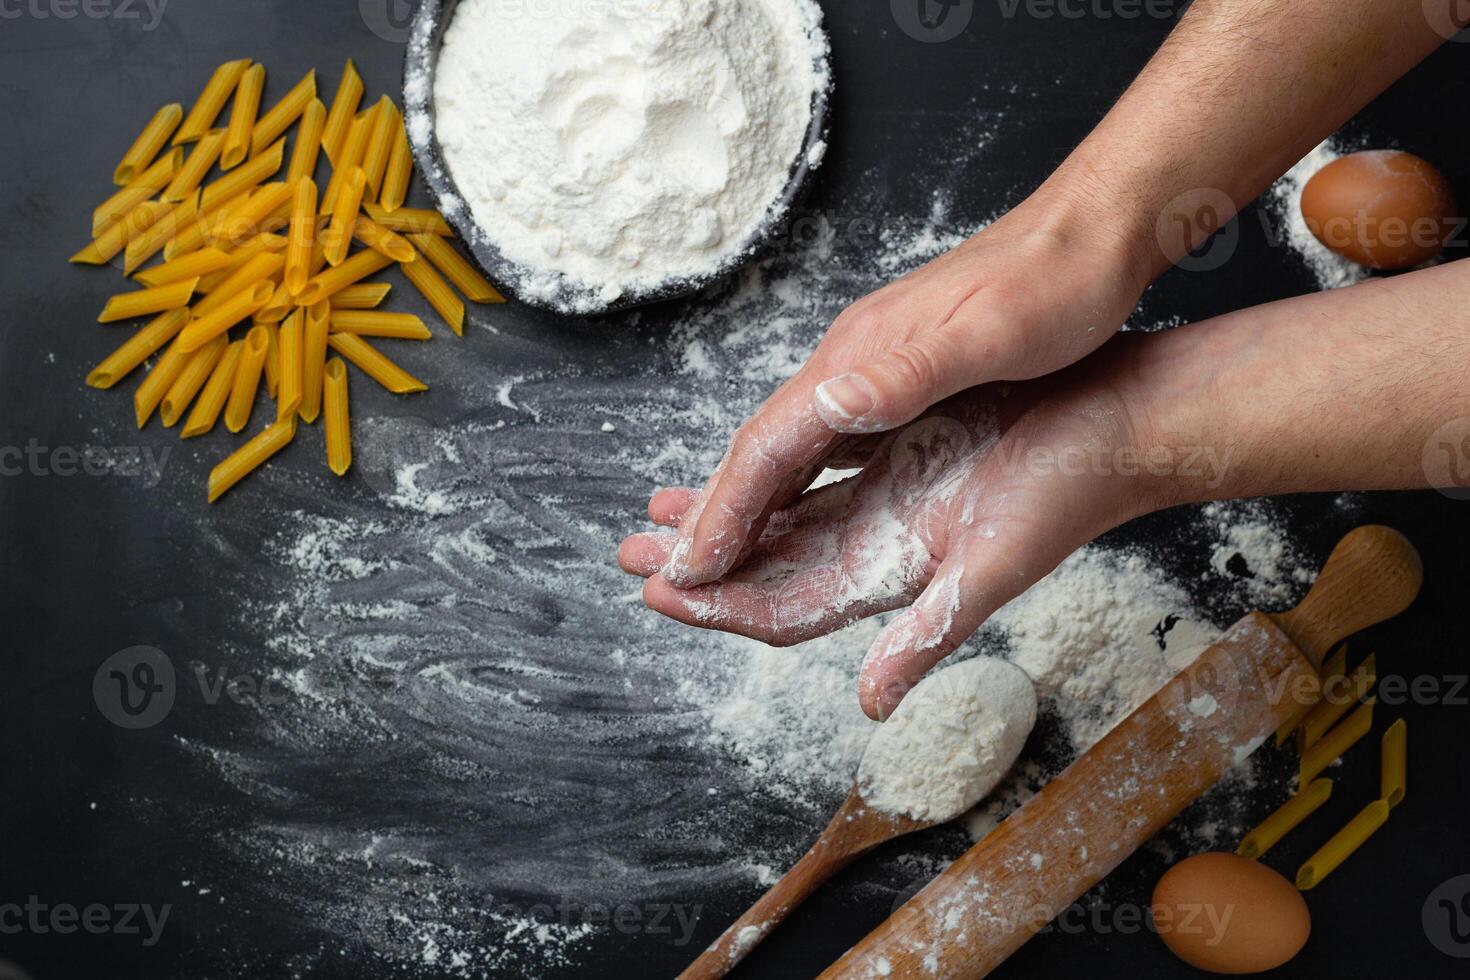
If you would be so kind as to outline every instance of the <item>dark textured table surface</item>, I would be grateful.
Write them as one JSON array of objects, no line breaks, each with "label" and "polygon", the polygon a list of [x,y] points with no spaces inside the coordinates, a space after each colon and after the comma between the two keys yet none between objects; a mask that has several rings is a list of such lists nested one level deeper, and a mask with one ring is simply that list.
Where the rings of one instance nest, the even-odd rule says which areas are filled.
[{"label": "dark textured table surface", "polygon": [[[187,750],[201,743],[244,755],[269,740],[262,714],[237,706],[181,705],[162,725],[129,732],[100,717],[92,695],[93,672],[113,652],[144,643],[209,667],[238,666],[269,626],[242,614],[282,588],[263,544],[290,513],[367,520],[388,508],[371,458],[344,484],[329,478],[316,441],[291,447],[274,468],[209,510],[203,479],[228,442],[183,447],[158,427],[132,432],[126,394],[87,390],[84,372],[116,342],[92,321],[117,277],[69,266],[116,159],[156,105],[191,99],[216,63],[246,55],[269,64],[268,103],[311,66],[330,92],[344,58],[355,58],[372,92],[396,92],[408,6],[389,0],[175,0],[165,3],[0,3],[0,208],[5,228],[0,265],[0,446],[43,446],[51,468],[0,477],[0,603],[5,623],[0,824],[0,978],[441,975],[671,976],[757,894],[754,884],[689,875],[663,898],[702,910],[691,943],[655,929],[603,930],[554,962],[393,958],[355,930],[378,924],[317,916],[291,893],[342,887],[334,869],[294,878],[283,891],[259,887],[275,872],[229,845],[261,825],[286,823],[291,802],[370,827],[416,823],[459,854],[460,874],[490,873],[496,855],[463,844],[504,834],[515,848],[563,848],[590,827],[616,841],[615,809],[588,770],[545,757],[554,802],[522,812],[442,806],[415,790],[412,764],[384,773],[350,770],[350,756],[269,756],[281,799],[226,783]],[[1171,19],[1007,15],[1010,4],[976,3],[966,30],[947,43],[921,44],[900,29],[888,3],[825,3],[838,66],[833,145],[809,209],[836,221],[870,217],[865,201],[882,200],[882,217],[926,215],[936,188],[947,187],[960,223],[981,221],[1020,199],[1093,125],[1171,27]],[[1426,557],[1427,590],[1412,611],[1369,637],[1384,672],[1436,679],[1442,693],[1393,709],[1410,720],[1412,781],[1408,802],[1360,854],[1310,897],[1316,930],[1309,949],[1281,977],[1463,976],[1464,964],[1435,948],[1455,938],[1429,896],[1443,881],[1470,873],[1462,753],[1470,727],[1465,691],[1469,502],[1428,492],[1287,501],[1282,507],[1299,542],[1318,560],[1353,522],[1385,521],[1406,531]],[[656,382],[671,406],[695,380],[666,370],[651,353],[711,296],[642,317],[589,326],[509,307],[477,309],[464,342],[437,340],[408,361],[432,381],[450,357],[458,379],[404,406],[365,387],[357,408],[363,418],[409,416],[426,428],[474,418],[493,423],[498,380],[550,372],[558,405],[629,403]],[[1463,96],[1470,46],[1449,44],[1348,126],[1349,137],[1416,150],[1444,167],[1463,199],[1470,199],[1470,104]],[[496,436],[496,466],[554,456],[565,465],[555,480],[606,537],[639,524],[643,483],[628,482],[598,443],[557,436],[596,424],[595,413],[566,410],[542,428],[510,425]],[[1169,273],[1144,301],[1150,320],[1193,320],[1315,288],[1305,269],[1266,235],[1251,211],[1235,258],[1211,273]],[[809,977],[876,925],[902,896],[857,888],[867,872],[861,863],[822,892],[753,956],[746,976]],[[1104,924],[1054,932],[1029,944],[1002,970],[1004,976],[1177,977],[1185,971],[1153,938]],[[40,929],[9,908],[33,905],[169,908],[156,943],[123,929]],[[156,486],[132,476],[64,476],[64,447],[170,449]],[[576,602],[597,610],[613,600],[603,578],[571,579],[567,602],[530,609],[518,628],[575,648]],[[1115,873],[1108,894],[1114,902],[1143,902],[1161,865],[1142,854]],[[1330,822],[1345,820],[1374,789],[1369,765],[1343,777]],[[1183,524],[1163,514],[1121,532],[1168,550]],[[955,137],[981,115],[996,121],[984,154],[954,155]],[[773,824],[786,852],[817,826]],[[1292,869],[1313,843],[1292,838],[1275,866]],[[638,434],[654,446],[662,435],[655,423]],[[400,296],[395,309],[420,309],[417,297]],[[521,902],[537,901],[537,888],[522,882]],[[433,889],[397,878],[395,889]],[[496,582],[480,583],[493,607]],[[461,382],[483,371],[483,388]]]}]

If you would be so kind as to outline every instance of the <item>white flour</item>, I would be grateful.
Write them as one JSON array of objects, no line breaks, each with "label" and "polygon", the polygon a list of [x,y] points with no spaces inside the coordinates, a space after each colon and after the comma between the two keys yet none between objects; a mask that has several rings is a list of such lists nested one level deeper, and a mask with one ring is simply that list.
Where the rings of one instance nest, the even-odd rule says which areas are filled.
[{"label": "white flour", "polygon": [[826,84],[819,8],[810,0],[573,0],[546,5],[508,5],[499,0],[464,0],[446,34],[435,86],[438,134],[447,163],[474,217],[505,256],[532,272],[521,291],[556,298],[567,283],[610,304],[626,292],[711,273],[742,249],[771,216],[806,137],[814,93]]},{"label": "white flour", "polygon": [[857,784],[866,801],[879,809],[925,821],[946,821],[962,815],[980,801],[1004,778],[1018,757],[1036,721],[1037,703],[1034,688],[1024,673],[1001,659],[980,657],[937,671],[922,681],[876,731],[859,764]]},{"label": "white flour", "polygon": [[1277,227],[1274,232],[1285,244],[1299,255],[1312,273],[1322,290],[1353,285],[1369,277],[1370,271],[1327,248],[1311,232],[1301,211],[1301,198],[1304,187],[1316,173],[1341,155],[1331,139],[1321,144],[1277,181],[1269,192],[1273,202]]}]

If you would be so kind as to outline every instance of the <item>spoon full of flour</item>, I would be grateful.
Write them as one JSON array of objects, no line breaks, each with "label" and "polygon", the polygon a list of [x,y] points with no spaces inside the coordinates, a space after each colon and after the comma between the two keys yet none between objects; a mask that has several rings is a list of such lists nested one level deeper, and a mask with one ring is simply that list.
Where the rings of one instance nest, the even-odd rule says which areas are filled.
[{"label": "spoon full of flour", "polygon": [[1031,681],[1022,670],[999,658],[979,657],[933,673],[914,688],[873,736],[859,765],[856,785],[814,845],[781,880],[679,976],[683,979],[724,977],[789,914],[830,877],[857,858],[895,838],[945,823],[966,813],[994,789],[1015,763],[1036,721],[1037,700]]}]

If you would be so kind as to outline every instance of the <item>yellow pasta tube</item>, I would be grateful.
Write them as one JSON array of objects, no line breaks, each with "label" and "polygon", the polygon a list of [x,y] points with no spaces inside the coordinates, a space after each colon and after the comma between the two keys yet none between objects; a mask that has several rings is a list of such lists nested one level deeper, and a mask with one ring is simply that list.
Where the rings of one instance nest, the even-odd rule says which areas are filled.
[{"label": "yellow pasta tube", "polygon": [[115,193],[95,209],[92,218],[92,233],[95,238],[109,225],[128,214],[140,204],[152,197],[169,184],[183,164],[184,154],[182,150],[175,149],[164,154],[150,168],[128,185]]},{"label": "yellow pasta tube", "polygon": [[303,336],[302,400],[299,411],[301,418],[308,423],[314,423],[321,411],[323,375],[331,316],[330,301],[325,300],[306,309]]},{"label": "yellow pasta tube", "polygon": [[[1325,660],[1319,673],[1324,689],[1339,680],[1345,671],[1347,644],[1342,644]],[[1277,748],[1282,747],[1292,734],[1298,730],[1302,722],[1315,706],[1312,702],[1300,706],[1294,713],[1291,719],[1278,728],[1275,743]]]},{"label": "yellow pasta tube", "polygon": [[400,112],[398,125],[392,134],[393,142],[379,197],[379,203],[385,211],[391,213],[396,211],[402,207],[407,198],[414,165],[412,153],[406,130]]},{"label": "yellow pasta tube", "polygon": [[201,279],[198,291],[202,294],[216,293],[225,284],[244,266],[262,254],[285,251],[286,239],[280,236],[268,233],[261,233],[249,242],[237,249],[225,253],[230,262],[225,268],[211,273]]},{"label": "yellow pasta tube", "polygon": [[1392,809],[1405,799],[1407,785],[1407,722],[1401,718],[1394,722],[1384,733],[1381,744],[1381,797]]},{"label": "yellow pasta tube", "polygon": [[325,441],[329,468],[339,477],[345,475],[351,465],[352,457],[349,404],[348,380],[345,364],[340,358],[333,357],[326,364],[324,370]]},{"label": "yellow pasta tube", "polygon": [[374,200],[378,199],[394,144],[394,134],[403,129],[402,115],[395,104],[386,95],[380,100],[373,130],[369,135],[362,165],[367,178],[367,185]]},{"label": "yellow pasta tube", "polygon": [[428,390],[426,385],[392,362],[360,337],[346,333],[334,333],[329,335],[329,346],[394,394],[406,394]]},{"label": "yellow pasta tube", "polygon": [[173,140],[173,146],[199,141],[213,126],[225,104],[236,90],[240,80],[252,63],[250,59],[241,59],[220,65],[208,81]]},{"label": "yellow pasta tube", "polygon": [[258,63],[250,66],[243,74],[238,83],[220,161],[221,169],[226,172],[243,163],[249,154],[265,83],[265,66]]},{"label": "yellow pasta tube", "polygon": [[155,255],[177,236],[179,229],[187,229],[198,217],[199,194],[197,192],[184,201],[172,207],[168,213],[160,217],[147,229],[130,237],[125,250],[124,274],[129,276]]},{"label": "yellow pasta tube", "polygon": [[[164,251],[165,261],[172,261],[176,258],[191,254],[206,244],[212,237],[211,232],[228,224],[230,216],[236,209],[248,203],[248,195],[242,193],[237,199],[229,201],[211,211],[201,212],[197,203],[194,212],[185,221],[177,222],[174,236],[168,241]],[[200,193],[196,191],[193,200],[202,201]],[[220,251],[231,252],[229,248],[221,248]]]},{"label": "yellow pasta tube", "polygon": [[464,303],[429,262],[416,261],[399,265],[407,279],[415,286],[430,304],[458,335],[462,336],[465,312]]},{"label": "yellow pasta tube", "polygon": [[1295,794],[1285,803],[1245,836],[1236,853],[1248,859],[1255,859],[1265,854],[1288,833],[1297,827],[1309,816],[1327,802],[1331,794],[1332,786],[1331,780],[1323,778],[1314,781],[1304,789]]},{"label": "yellow pasta tube", "polygon": [[505,303],[505,297],[465,258],[447,241],[441,237],[425,234],[416,234],[409,237],[412,242],[454,286],[470,300],[477,303]]},{"label": "yellow pasta tube", "polygon": [[378,308],[391,292],[391,283],[366,283],[345,288],[332,297],[333,311],[350,310],[370,310]]},{"label": "yellow pasta tube", "polygon": [[310,264],[316,237],[318,192],[314,181],[309,178],[302,178],[296,183],[286,260],[284,282],[290,295],[300,294],[310,277]]},{"label": "yellow pasta tube", "polygon": [[249,332],[244,340],[240,357],[232,378],[228,400],[224,413],[226,428],[234,434],[242,431],[250,417],[270,347],[269,336],[273,331],[269,326],[257,324]]},{"label": "yellow pasta tube", "polygon": [[269,285],[270,291],[261,305],[269,301],[275,290],[275,284],[269,281],[280,269],[285,259],[278,253],[267,251],[255,256],[237,269],[207,296],[194,305],[193,313],[196,320],[206,317],[222,307],[240,293],[249,291],[258,284]]},{"label": "yellow pasta tube", "polygon": [[1300,764],[1300,784],[1305,785],[1315,778],[1354,744],[1367,734],[1371,728],[1374,699],[1369,699],[1346,720],[1335,728],[1302,756]]},{"label": "yellow pasta tube", "polygon": [[232,256],[218,249],[206,248],[158,266],[137,272],[133,278],[146,286],[160,286],[193,278],[200,278],[199,289],[203,291],[208,276],[230,267],[232,263]]},{"label": "yellow pasta tube", "polygon": [[332,297],[335,293],[381,271],[393,263],[391,259],[373,250],[365,250],[350,257],[339,266],[325,270],[310,280],[304,289],[295,297],[298,306],[308,306]]},{"label": "yellow pasta tube", "polygon": [[205,434],[213,428],[225,406],[237,367],[244,348],[244,340],[228,344],[199,395],[181,432],[181,438],[186,439]]},{"label": "yellow pasta tube", "polygon": [[254,314],[254,321],[258,324],[270,324],[279,323],[297,307],[287,285],[283,282],[278,285],[270,301]]},{"label": "yellow pasta tube", "polygon": [[114,171],[114,183],[118,186],[125,186],[150,167],[182,121],[184,114],[182,104],[174,103],[165,106],[159,110],[136,139]]},{"label": "yellow pasta tube", "polygon": [[265,184],[255,192],[244,206],[230,212],[225,228],[215,230],[214,241],[227,250],[251,239],[262,231],[270,231],[273,216],[292,201],[295,188],[282,182]]},{"label": "yellow pasta tube", "polygon": [[296,421],[293,416],[274,423],[220,463],[211,471],[208,488],[208,501],[212,504],[247,475],[258,468],[293,440],[295,435]]},{"label": "yellow pasta tube", "polygon": [[1386,823],[1390,808],[1387,802],[1381,800],[1371,803],[1300,867],[1295,882],[1298,889],[1305,891],[1317,886],[1363,844],[1378,829]]},{"label": "yellow pasta tube", "polygon": [[354,227],[354,237],[360,242],[400,263],[415,262],[418,254],[408,240],[365,217],[359,217]]},{"label": "yellow pasta tube", "polygon": [[166,311],[156,318],[106,358],[88,374],[86,381],[89,386],[100,389],[109,389],[177,335],[189,321],[189,311],[185,308]]},{"label": "yellow pasta tube", "polygon": [[185,352],[199,349],[227,333],[230,328],[248,318],[271,299],[275,286],[267,281],[259,281],[253,287],[237,292],[204,316],[195,319],[184,329],[176,343]]},{"label": "yellow pasta tube", "polygon": [[361,167],[354,166],[343,178],[332,213],[332,220],[324,234],[326,238],[325,257],[332,266],[340,266],[346,259],[366,186],[366,176]]},{"label": "yellow pasta tube", "polygon": [[334,304],[331,320],[331,332],[336,333],[348,333],[356,336],[427,341],[433,336],[421,318],[413,314],[380,312],[371,310],[359,311],[337,309]]},{"label": "yellow pasta tube", "polygon": [[161,195],[163,200],[173,202],[181,201],[201,185],[205,177],[217,161],[224,146],[226,131],[216,129],[209,132],[199,141]]},{"label": "yellow pasta tube", "polygon": [[366,203],[363,208],[375,223],[401,234],[427,234],[450,238],[455,237],[452,229],[441,215],[431,210],[414,208],[401,207],[391,212],[376,204]]},{"label": "yellow pasta tube", "polygon": [[140,204],[123,218],[107,226],[97,238],[73,255],[69,261],[73,263],[101,265],[111,261],[130,241],[146,232],[172,210],[172,206],[162,201],[147,201]]},{"label": "yellow pasta tube", "polygon": [[1315,744],[1355,705],[1367,696],[1376,682],[1376,656],[1371,654],[1347,678],[1337,677],[1324,690],[1324,696],[1308,714],[1301,725],[1302,745],[1308,749]]},{"label": "yellow pasta tube", "polygon": [[314,177],[321,148],[322,133],[326,119],[326,109],[320,99],[312,99],[303,113],[287,174],[287,183],[294,183],[300,180]]},{"label": "yellow pasta tube", "polygon": [[251,137],[251,155],[259,153],[287,131],[294,122],[304,114],[310,104],[316,100],[316,73],[314,69],[306,74],[276,105],[257,121]]},{"label": "yellow pasta tube", "polygon": [[98,318],[98,323],[108,323],[145,316],[153,315],[188,305],[198,283],[198,278],[116,295],[110,298]]},{"label": "yellow pasta tube", "polygon": [[350,58],[347,62],[322,133],[322,145],[334,167],[337,166],[337,157],[358,109],[364,90],[364,85],[353,62]]},{"label": "yellow pasta tube", "polygon": [[302,401],[303,381],[305,309],[296,309],[279,328],[279,385],[277,401],[277,420],[297,418]]},{"label": "yellow pasta tube", "polygon": [[354,122],[346,141],[339,155],[326,191],[322,196],[319,206],[320,213],[324,215],[334,214],[337,199],[341,194],[344,186],[356,169],[360,169],[367,139],[370,134],[379,108],[375,106],[363,116]]},{"label": "yellow pasta tube", "polygon": [[182,351],[175,339],[134,392],[135,416],[138,428],[142,429],[194,354]]},{"label": "yellow pasta tube", "polygon": [[179,421],[185,411],[211,375],[228,345],[227,337],[218,336],[192,353],[163,399],[160,408],[160,417],[165,427],[171,427]]},{"label": "yellow pasta tube", "polygon": [[256,327],[263,327],[267,332],[267,353],[264,370],[269,395],[273,398],[277,396],[280,372],[280,359],[279,330],[276,325],[257,323]]},{"label": "yellow pasta tube", "polygon": [[269,148],[206,187],[201,205],[201,210],[210,211],[255,187],[279,171],[284,159],[285,138],[281,138]]}]

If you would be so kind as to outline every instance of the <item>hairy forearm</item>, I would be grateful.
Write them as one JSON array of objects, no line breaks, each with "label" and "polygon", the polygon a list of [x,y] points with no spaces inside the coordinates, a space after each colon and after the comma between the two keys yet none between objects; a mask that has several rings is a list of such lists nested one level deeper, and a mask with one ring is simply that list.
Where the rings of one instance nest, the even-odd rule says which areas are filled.
[{"label": "hairy forearm", "polygon": [[[1193,471],[1167,473],[1157,483],[1162,504],[1311,491],[1402,489],[1428,486],[1433,478],[1424,460],[1438,433],[1460,433],[1453,424],[1470,416],[1470,262],[1460,262],[1338,291],[1311,295],[1234,313],[1170,333],[1123,340],[1132,345],[1128,389],[1134,392],[1140,434],[1145,446],[1196,447],[1200,464]],[[1467,420],[1452,449],[1470,432]]]},{"label": "hairy forearm", "polygon": [[[1129,249],[1132,274],[1146,284],[1205,238],[1315,146],[1444,41],[1443,30],[1432,25],[1423,0],[1196,0],[1164,45],[1108,115],[1043,188],[1043,195],[1070,201],[1108,223]],[[1455,0],[1428,0],[1445,6],[1444,23],[1453,15]]]}]

